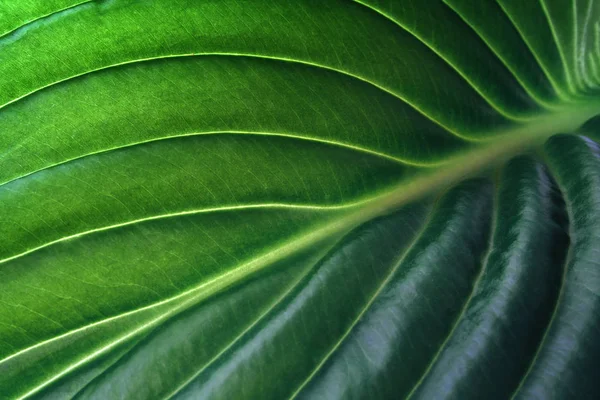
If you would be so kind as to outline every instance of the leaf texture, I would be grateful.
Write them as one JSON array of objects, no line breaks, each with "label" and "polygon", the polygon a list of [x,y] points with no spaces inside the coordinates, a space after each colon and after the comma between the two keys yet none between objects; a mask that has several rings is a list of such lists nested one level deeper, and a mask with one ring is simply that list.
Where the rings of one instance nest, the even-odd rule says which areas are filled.
[{"label": "leaf texture", "polygon": [[600,373],[600,270],[597,241],[600,234],[600,124],[597,95],[600,82],[600,6],[597,0],[407,0],[249,1],[0,0],[0,398],[83,399],[297,399],[593,398]]}]

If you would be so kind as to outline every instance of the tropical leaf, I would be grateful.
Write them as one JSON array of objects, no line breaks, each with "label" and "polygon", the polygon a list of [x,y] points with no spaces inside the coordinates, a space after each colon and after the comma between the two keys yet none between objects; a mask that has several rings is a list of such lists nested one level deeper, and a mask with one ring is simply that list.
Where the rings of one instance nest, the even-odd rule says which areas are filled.
[{"label": "tropical leaf", "polygon": [[160,399],[164,398],[281,399],[595,398],[600,371],[600,256],[600,151],[599,89],[600,79],[600,4],[593,0],[335,0],[321,1],[207,0],[0,1],[0,398]]}]

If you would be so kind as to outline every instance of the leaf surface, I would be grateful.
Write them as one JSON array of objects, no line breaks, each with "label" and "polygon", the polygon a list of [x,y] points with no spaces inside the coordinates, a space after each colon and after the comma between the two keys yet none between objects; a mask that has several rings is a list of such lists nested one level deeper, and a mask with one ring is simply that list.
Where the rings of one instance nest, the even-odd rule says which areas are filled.
[{"label": "leaf surface", "polygon": [[600,176],[597,85],[600,81],[600,9],[595,0],[486,1],[388,0],[267,2],[263,1],[28,1],[0,0],[0,398],[224,398],[272,399],[291,398],[591,398],[600,368],[600,288],[598,256]]}]

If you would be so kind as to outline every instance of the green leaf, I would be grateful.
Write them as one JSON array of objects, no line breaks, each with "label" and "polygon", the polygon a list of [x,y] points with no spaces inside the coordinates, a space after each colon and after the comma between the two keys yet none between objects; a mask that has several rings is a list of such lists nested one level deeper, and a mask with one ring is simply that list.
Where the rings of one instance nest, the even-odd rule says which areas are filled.
[{"label": "green leaf", "polygon": [[158,399],[163,398],[282,399],[594,398],[600,367],[600,260],[597,239],[600,235],[600,128],[598,89],[600,82],[600,7],[595,0],[392,0],[264,1],[113,0],[85,1],[0,0],[0,398]]}]

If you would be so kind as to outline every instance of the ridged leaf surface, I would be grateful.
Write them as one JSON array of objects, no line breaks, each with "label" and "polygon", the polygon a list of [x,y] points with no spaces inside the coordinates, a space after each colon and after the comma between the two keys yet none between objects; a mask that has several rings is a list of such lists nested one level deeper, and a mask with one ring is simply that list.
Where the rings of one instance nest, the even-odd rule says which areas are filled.
[{"label": "ridged leaf surface", "polygon": [[600,173],[600,96],[600,4],[595,0],[326,0],[269,1],[261,0],[97,0],[0,0],[0,398],[81,399],[470,399],[595,399],[600,375]]}]

